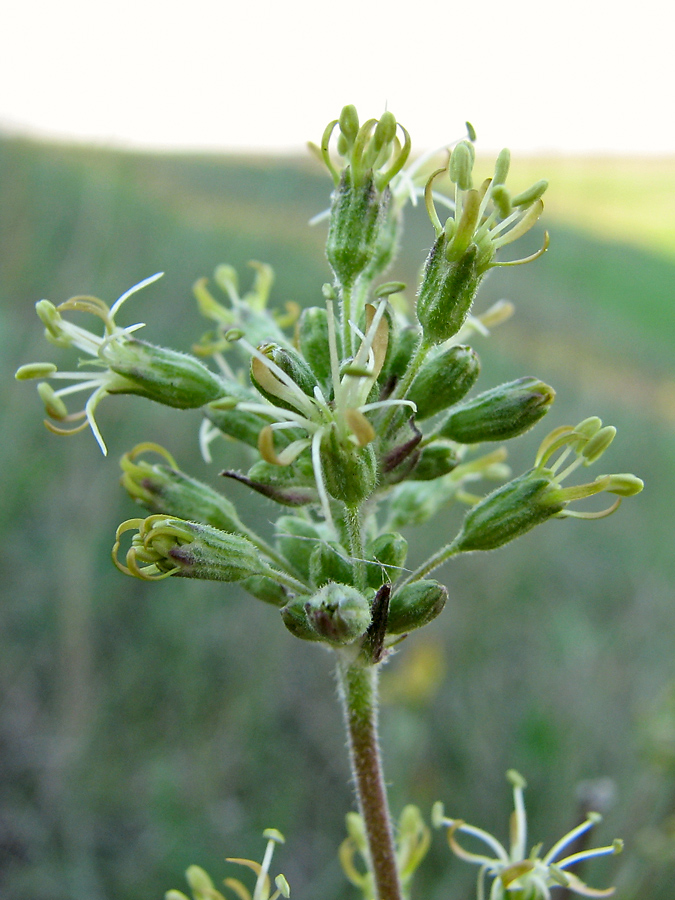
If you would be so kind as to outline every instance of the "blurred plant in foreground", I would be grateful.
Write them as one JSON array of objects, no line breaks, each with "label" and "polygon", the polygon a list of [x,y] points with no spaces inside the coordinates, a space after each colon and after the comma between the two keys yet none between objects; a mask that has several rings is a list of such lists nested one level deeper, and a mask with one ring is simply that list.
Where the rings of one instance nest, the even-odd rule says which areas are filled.
[{"label": "blurred plant in foreground", "polygon": [[[447,588],[428,576],[456,554],[499,548],[551,518],[601,518],[642,489],[642,482],[631,474],[603,474],[581,484],[562,485],[571,475],[599,461],[617,433],[596,417],[554,428],[540,444],[533,468],[512,478],[501,443],[525,433],[550,411],[556,392],[531,375],[473,394],[480,372],[480,359],[467,340],[501,323],[512,311],[505,303],[474,315],[472,303],[489,269],[532,262],[548,248],[547,235],[537,253],[513,260],[501,258],[503,248],[518,241],[541,218],[546,181],[514,195],[506,185],[510,159],[506,149],[498,155],[492,177],[474,185],[474,130],[445,154],[444,164],[423,175],[428,159],[410,163],[410,137],[390,112],[361,124],[353,106],[329,124],[316,151],[334,181],[325,251],[335,279],[321,288],[322,305],[268,311],[273,272],[259,262],[251,290],[242,298],[235,270],[223,264],[214,271],[219,296],[204,277],[193,288],[199,309],[213,325],[188,354],[161,348],[135,337],[142,324],[122,327],[115,320],[124,301],[159,278],[154,275],[127,291],[111,307],[95,297],[75,297],[56,307],[44,299],[36,306],[50,343],[87,354],[77,370],[60,371],[50,362],[29,364],[16,372],[19,380],[37,378],[50,430],[66,435],[90,426],[104,454],[107,449],[94,415],[102,398],[118,393],[136,394],[169,407],[203,411],[199,440],[205,459],[211,460],[215,440],[235,440],[249,449],[250,465],[245,472],[227,468],[223,473],[282,506],[271,542],[246,525],[230,499],[182,471],[168,451],[152,443],[139,444],[122,458],[122,485],[149,516],[125,520],[118,529],[112,557],[121,572],[146,580],[184,577],[238,583],[255,597],[278,608],[283,625],[298,638],[322,644],[334,653],[359,809],[348,818],[349,835],[339,854],[346,874],[368,900],[399,900],[409,895],[412,876],[426,853],[430,837],[418,809],[406,806],[394,835],[379,755],[377,686],[380,666],[408,634],[439,616],[448,599]],[[495,876],[491,896],[535,900],[559,885],[598,897],[575,876],[560,874],[576,857],[554,864],[569,835],[541,860],[537,850],[525,860],[525,824],[521,781],[514,781],[516,812],[511,854],[486,833],[449,819],[451,845],[458,854],[477,862],[453,837],[460,829],[482,839],[498,854],[494,860],[480,857],[483,872]],[[412,306],[404,299],[405,284],[381,280],[398,252],[405,204],[424,198],[434,236]],[[406,566],[408,542],[398,529],[424,521],[453,501],[470,505],[459,532],[412,572]],[[221,896],[204,871],[192,866],[187,877],[195,898]],[[273,832],[262,867],[243,860],[259,874],[252,900],[269,900],[268,872]],[[574,504],[603,492],[616,498],[605,510],[579,510]],[[70,322],[70,314],[93,314],[103,325],[101,335]],[[69,413],[65,398],[82,389],[90,393],[82,411]],[[486,495],[474,492],[480,481],[504,482]],[[240,898],[251,898],[245,886],[231,879],[225,882]],[[277,894],[289,895],[286,881],[277,879]],[[70,382],[55,391],[52,380]],[[358,851],[366,870],[353,863]]]}]

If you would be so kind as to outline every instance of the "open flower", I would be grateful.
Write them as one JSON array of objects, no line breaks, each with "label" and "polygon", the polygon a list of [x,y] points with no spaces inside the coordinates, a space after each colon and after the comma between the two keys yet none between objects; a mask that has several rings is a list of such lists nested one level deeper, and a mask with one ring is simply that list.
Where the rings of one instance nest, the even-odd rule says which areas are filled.
[{"label": "open flower", "polygon": [[[278,830],[270,828],[264,831],[263,835],[268,841],[262,863],[246,859],[228,858],[227,861],[248,867],[257,875],[256,882],[252,893],[239,879],[225,878],[223,884],[241,900],[276,900],[280,897],[289,898],[290,888],[284,875],[277,875],[274,881],[276,889],[272,894],[269,872],[275,845],[286,841]],[[224,894],[216,889],[211,878],[202,867],[192,865],[186,872],[186,877],[191,889],[193,900],[225,900]],[[170,890],[165,894],[165,900],[189,900],[182,891]]]},{"label": "open flower", "polygon": [[[503,844],[490,834],[459,819],[445,818],[442,803],[435,804],[432,813],[432,820],[435,827],[448,827],[448,841],[452,850],[459,858],[480,866],[477,887],[477,900],[485,900],[485,877],[493,878],[488,900],[551,900],[551,889],[563,887],[576,894],[589,897],[608,897],[614,893],[614,888],[599,890],[590,887],[568,868],[587,859],[620,853],[624,844],[617,839],[611,845],[571,854],[560,858],[564,850],[602,818],[598,813],[590,813],[584,822],[563,836],[545,855],[541,856],[541,844],[534,846],[527,856],[527,821],[523,795],[525,780],[513,769],[506,776],[513,786],[514,812],[511,817],[510,846],[508,851]],[[460,833],[469,835],[484,843],[493,855],[470,852],[459,844],[456,836]]]},{"label": "open flower", "polygon": [[[55,391],[47,381],[39,381],[38,390],[49,418],[45,423],[50,430],[58,434],[73,434],[90,427],[103,453],[108,451],[95,419],[96,408],[103,398],[114,393],[137,394],[175,408],[196,408],[224,394],[222,382],[198,360],[185,354],[152,345],[131,336],[134,332],[143,327],[143,322],[122,328],[116,324],[115,317],[123,303],[136,292],[160,278],[161,272],[142,281],[125,292],[110,308],[100,299],[89,296],[76,296],[56,307],[48,300],[40,300],[35,307],[44,326],[46,338],[57,347],[74,348],[91,357],[80,360],[80,366],[93,368],[79,371],[59,371],[53,363],[36,363],[23,366],[15,373],[18,380],[38,379],[65,380],[72,383]],[[69,321],[61,314],[69,312],[83,312],[95,315],[103,321],[103,332],[100,336]],[[91,392],[83,410],[69,414],[63,398],[81,391]]]},{"label": "open flower", "polygon": [[[364,333],[352,322],[351,327],[360,344],[354,357],[341,365],[332,298],[326,300],[327,322],[327,350],[330,366],[330,389],[328,398],[303,358],[275,345],[265,344],[255,347],[246,340],[241,332],[228,332],[227,337],[230,342],[238,340],[251,355],[251,379],[265,402],[250,402],[228,397],[213,404],[274,418],[259,433],[258,448],[264,461],[279,466],[290,466],[305,450],[310,453],[318,494],[326,521],[332,523],[329,495],[348,504],[363,499],[375,488],[376,465],[371,445],[377,435],[366,413],[385,406],[406,405],[414,409],[414,404],[404,400],[369,401],[370,394],[383,365],[387,348],[389,328],[386,316],[386,301],[366,305],[366,328]],[[275,438],[290,435],[284,446],[278,447]]]}]

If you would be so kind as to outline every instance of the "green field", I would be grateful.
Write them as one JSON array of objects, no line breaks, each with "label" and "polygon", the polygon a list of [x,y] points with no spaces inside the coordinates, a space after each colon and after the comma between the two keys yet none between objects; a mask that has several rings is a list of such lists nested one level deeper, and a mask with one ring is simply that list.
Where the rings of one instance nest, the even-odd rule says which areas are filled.
[{"label": "green field", "polygon": [[[0,342],[3,364],[0,520],[2,578],[0,677],[0,895],[6,900],[149,900],[183,884],[183,869],[198,862],[220,879],[233,874],[224,856],[260,857],[262,828],[275,826],[288,838],[277,859],[297,898],[336,900],[352,896],[335,859],[351,797],[344,741],[328,655],[286,633],[274,608],[257,604],[233,588],[173,580],[147,586],[124,578],[109,563],[114,529],[136,511],[119,487],[118,456],[142,439],[165,444],[184,468],[220,487],[217,471],[239,463],[222,448],[212,468],[198,458],[196,414],[169,412],[133,398],[110,398],[97,417],[111,449],[104,461],[90,433],[63,440],[45,432],[35,388],[13,382],[13,372],[22,362],[56,358],[43,339],[33,303],[92,292],[110,303],[129,286],[162,269],[161,283],[130,301],[124,322],[146,321],[148,340],[188,350],[204,329],[191,294],[192,283],[224,261],[237,267],[245,284],[249,259],[268,261],[276,269],[275,301],[317,305],[330,274],[322,249],[326,226],[306,224],[328,202],[330,180],[309,161],[131,154],[0,139]],[[675,470],[675,233],[672,211],[675,162],[530,160],[514,170],[514,182],[550,177],[546,219],[552,248],[533,266],[497,271],[486,281],[478,306],[506,297],[516,302],[516,316],[489,338],[475,341],[484,365],[479,388],[530,373],[554,385],[559,395],[544,425],[515,442],[511,462],[516,473],[530,464],[539,441],[550,428],[596,414],[620,429],[607,461],[612,471],[634,471],[646,480],[645,491],[605,522],[553,521],[500,552],[461,559],[441,572],[451,596],[442,618],[407,642],[384,674],[383,742],[394,809],[415,801],[427,816],[432,802],[503,837],[510,800],[504,773],[511,766],[527,775],[532,840],[549,844],[577,821],[579,785],[613,786],[598,844],[625,837],[626,854],[586,873],[593,884],[617,883],[620,900],[672,900],[675,863],[675,564],[672,547]],[[454,860],[438,834],[413,896],[430,900],[468,900],[474,872]],[[413,285],[433,234],[425,213],[417,207],[407,222],[405,252],[391,275]],[[439,521],[407,534],[417,560],[442,528],[453,534],[462,512],[450,508]],[[274,511],[235,484],[231,493],[263,531]]]}]

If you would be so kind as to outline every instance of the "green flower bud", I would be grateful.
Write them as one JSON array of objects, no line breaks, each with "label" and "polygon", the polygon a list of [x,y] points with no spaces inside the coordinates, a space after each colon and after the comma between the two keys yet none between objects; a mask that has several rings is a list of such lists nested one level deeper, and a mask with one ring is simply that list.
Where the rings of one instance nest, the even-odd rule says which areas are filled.
[{"label": "green flower bud", "polygon": [[352,583],[354,576],[352,564],[345,554],[344,548],[338,543],[334,541],[321,542],[314,547],[310,557],[309,566],[310,581],[319,588],[331,580],[345,584]]},{"label": "green flower bud", "polygon": [[406,562],[408,545],[404,537],[397,532],[379,534],[366,549],[367,562],[367,578],[369,586],[378,589],[383,583],[396,581],[402,573],[402,568]]},{"label": "green flower bud", "polygon": [[[314,397],[314,389],[318,384],[317,379],[311,368],[297,351],[281,347],[275,344],[263,344],[257,349],[282,370],[307,397]],[[296,410],[297,406],[292,395],[288,393],[288,387],[279,381],[278,377],[257,357],[253,357],[251,361],[250,378],[257,390],[272,404],[285,409]]]},{"label": "green flower bud", "polygon": [[257,599],[274,606],[283,607],[288,601],[288,594],[284,586],[271,577],[260,575],[254,575],[244,579],[241,583],[241,587]]},{"label": "green flower bud", "polygon": [[524,377],[501,385],[459,405],[451,412],[439,431],[440,436],[466,444],[510,439],[527,431],[547,413],[555,398],[555,393],[552,388],[534,377]]},{"label": "green flower bud", "polygon": [[455,469],[459,461],[456,450],[452,446],[439,443],[434,443],[422,448],[416,464],[408,478],[413,481],[432,481],[447,474]]},{"label": "green flower bud", "polygon": [[362,447],[353,445],[350,441],[340,442],[334,425],[328,432],[321,445],[321,457],[326,489],[331,496],[349,506],[360,503],[373,493],[377,484],[377,462],[372,443]]},{"label": "green flower bud", "polygon": [[288,561],[305,579],[309,578],[310,570],[310,557],[317,544],[322,540],[318,531],[314,525],[305,519],[290,515],[280,517],[275,524],[277,547]]},{"label": "green flower bud", "polygon": [[414,327],[406,327],[395,333],[391,344],[391,348],[380,374],[379,381],[382,386],[382,392],[385,397],[389,396],[400,379],[405,373],[421,337],[419,329]]},{"label": "green flower bud", "polygon": [[[210,526],[161,515],[154,515],[144,519],[130,519],[119,526],[113,551],[113,561],[122,572],[146,580],[158,580],[172,575],[209,580],[230,582],[239,581],[255,574],[263,574],[268,568],[261,558],[260,551],[249,541],[241,536],[227,533]],[[118,561],[121,534],[134,529],[138,530],[126,555],[126,566]]]},{"label": "green flower bud", "polygon": [[467,513],[461,531],[453,543],[459,552],[494,549],[511,541],[562,511],[565,506],[564,502],[547,502],[552,485],[551,478],[537,469],[533,469],[505,484],[483,499]]},{"label": "green flower bud", "polygon": [[385,224],[391,195],[387,188],[382,192],[377,190],[372,171],[357,185],[353,184],[349,168],[345,169],[333,194],[330,221],[326,247],[326,255],[338,281],[345,287],[352,286],[356,279],[382,250],[378,245],[382,228]]},{"label": "green flower bud", "polygon": [[[156,444],[147,443],[138,445],[123,456],[120,463],[123,472],[121,482],[133,500],[152,512],[205,523],[227,532],[241,533],[246,530],[240,520],[235,507],[229,500],[210,487],[180,471],[173,457],[163,448]],[[157,453],[167,461],[168,465],[160,463],[152,464],[144,460],[138,461],[137,457],[144,452]]]},{"label": "green flower bud", "polygon": [[272,420],[272,416],[265,417],[256,413],[237,408],[237,401],[248,403],[259,403],[259,397],[248,389],[234,382],[228,382],[226,390],[227,396],[207,405],[203,410],[206,417],[222,434],[253,447],[257,447],[260,432]]},{"label": "green flower bud", "polygon": [[446,602],[448,594],[447,589],[439,583],[433,580],[419,580],[405,585],[394,593],[390,600],[387,627],[387,634],[403,634],[427,624],[435,618],[442,610]]},{"label": "green flower bud", "polygon": [[320,639],[332,644],[340,645],[349,644],[365,634],[371,622],[370,602],[354,588],[349,585],[329,582],[305,602],[305,610],[308,623]]},{"label": "green flower bud", "polygon": [[[324,390],[328,389],[329,398],[332,392],[331,365],[330,360],[327,312],[325,308],[311,307],[302,311],[297,327],[297,338],[301,354],[309,365],[314,375]],[[336,330],[335,338],[338,343],[341,336]],[[337,343],[338,358],[341,353],[341,346]]]},{"label": "green flower bud", "polygon": [[467,316],[481,280],[477,266],[477,247],[473,243],[457,260],[449,261],[446,252],[448,245],[448,239],[444,232],[437,239],[426,261],[424,273],[417,300],[417,317],[422,327],[425,339],[434,343],[440,343],[450,338],[459,331]]},{"label": "green flower bud", "polygon": [[124,385],[111,382],[107,388],[108,393],[136,394],[165,405],[181,409],[198,408],[224,395],[225,389],[222,380],[192,355],[155,346],[137,339],[130,339],[122,346],[118,347],[109,360],[110,369],[130,382]]},{"label": "green flower bud", "polygon": [[411,400],[417,405],[416,421],[421,421],[437,414],[461,400],[474,384],[480,372],[480,362],[474,350],[468,346],[456,345],[442,352],[424,364],[415,378],[405,398]]},{"label": "green flower bud", "polygon": [[283,623],[292,635],[302,640],[315,641],[322,640],[318,634],[310,625],[308,621],[305,607],[306,597],[293,597],[280,611]]},{"label": "green flower bud", "polygon": [[282,505],[293,507],[304,506],[316,502],[318,496],[310,458],[304,455],[288,466],[279,466],[260,460],[251,467],[247,475],[231,470],[222,471],[223,476],[239,481],[264,496]]}]

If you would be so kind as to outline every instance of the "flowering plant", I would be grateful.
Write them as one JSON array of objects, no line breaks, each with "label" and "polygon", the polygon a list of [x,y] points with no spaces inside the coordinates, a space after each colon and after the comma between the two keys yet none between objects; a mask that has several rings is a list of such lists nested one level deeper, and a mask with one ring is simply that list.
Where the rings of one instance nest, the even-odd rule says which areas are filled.
[{"label": "flowering plant", "polygon": [[[360,124],[355,108],[348,105],[326,130],[315,151],[333,179],[326,250],[334,281],[323,285],[320,306],[268,310],[273,272],[258,262],[252,289],[241,298],[236,272],[226,265],[215,270],[218,294],[204,278],[193,289],[200,311],[213,325],[188,355],[137,339],[139,324],[123,327],[115,322],[124,301],[160,276],[151,276],[122,295],[111,307],[95,297],[75,297],[57,307],[43,299],[36,307],[50,343],[87,354],[82,370],[61,372],[53,363],[34,363],[18,369],[18,380],[37,378],[50,430],[64,435],[90,427],[103,452],[108,452],[94,414],[102,398],[118,393],[137,394],[169,407],[201,410],[200,446],[210,461],[215,440],[235,440],[250,449],[250,467],[222,472],[282,507],[270,541],[246,524],[228,497],[183,472],[167,450],[148,442],[122,457],[123,486],[149,515],[120,524],[112,555],[121,572],[146,580],[186,577],[238,583],[254,597],[278,608],[283,625],[297,638],[322,644],[334,652],[359,809],[349,821],[349,837],[340,854],[348,877],[369,900],[398,900],[408,894],[411,878],[429,846],[426,828],[417,809],[404,811],[397,837],[391,824],[377,738],[377,683],[380,666],[407,635],[439,616],[449,596],[444,585],[428,576],[457,554],[499,548],[551,518],[606,516],[643,485],[631,474],[603,474],[586,483],[563,487],[562,480],[603,457],[616,433],[596,417],[553,429],[542,442],[531,470],[511,478],[501,443],[525,433],[550,411],[556,392],[531,375],[473,394],[481,364],[468,339],[499,324],[512,310],[503,303],[476,315],[473,300],[490,268],[530,263],[547,250],[548,236],[535,254],[510,261],[500,253],[532,228],[542,215],[545,180],[514,196],[507,187],[509,152],[499,153],[492,177],[474,186],[474,131],[446,152],[443,165],[426,172],[427,158],[409,164],[411,138],[390,112]],[[556,883],[579,889],[575,875],[555,881],[554,855],[525,859],[522,833],[514,856],[489,839],[499,861],[482,863],[502,893],[543,898]],[[412,304],[402,283],[382,280],[399,247],[404,205],[424,199],[434,237]],[[423,521],[452,501],[470,505],[459,532],[412,572],[406,566],[408,544],[400,529]],[[617,498],[601,512],[572,508],[571,504],[604,491]],[[195,896],[219,896],[206,874],[194,868],[188,877]],[[101,336],[69,321],[70,313],[92,313],[104,323]],[[79,390],[91,391],[82,411],[70,414],[63,399]],[[253,897],[269,897],[269,849]],[[504,482],[481,496],[474,487],[484,480]],[[452,848],[458,853],[455,831],[469,828],[449,820]],[[55,391],[49,382],[60,379],[72,383]],[[364,860],[365,873],[353,864],[356,851]],[[247,889],[230,881],[228,885],[242,898]],[[287,896],[286,881],[277,881],[277,891]],[[437,209],[449,211],[444,224]]]}]

